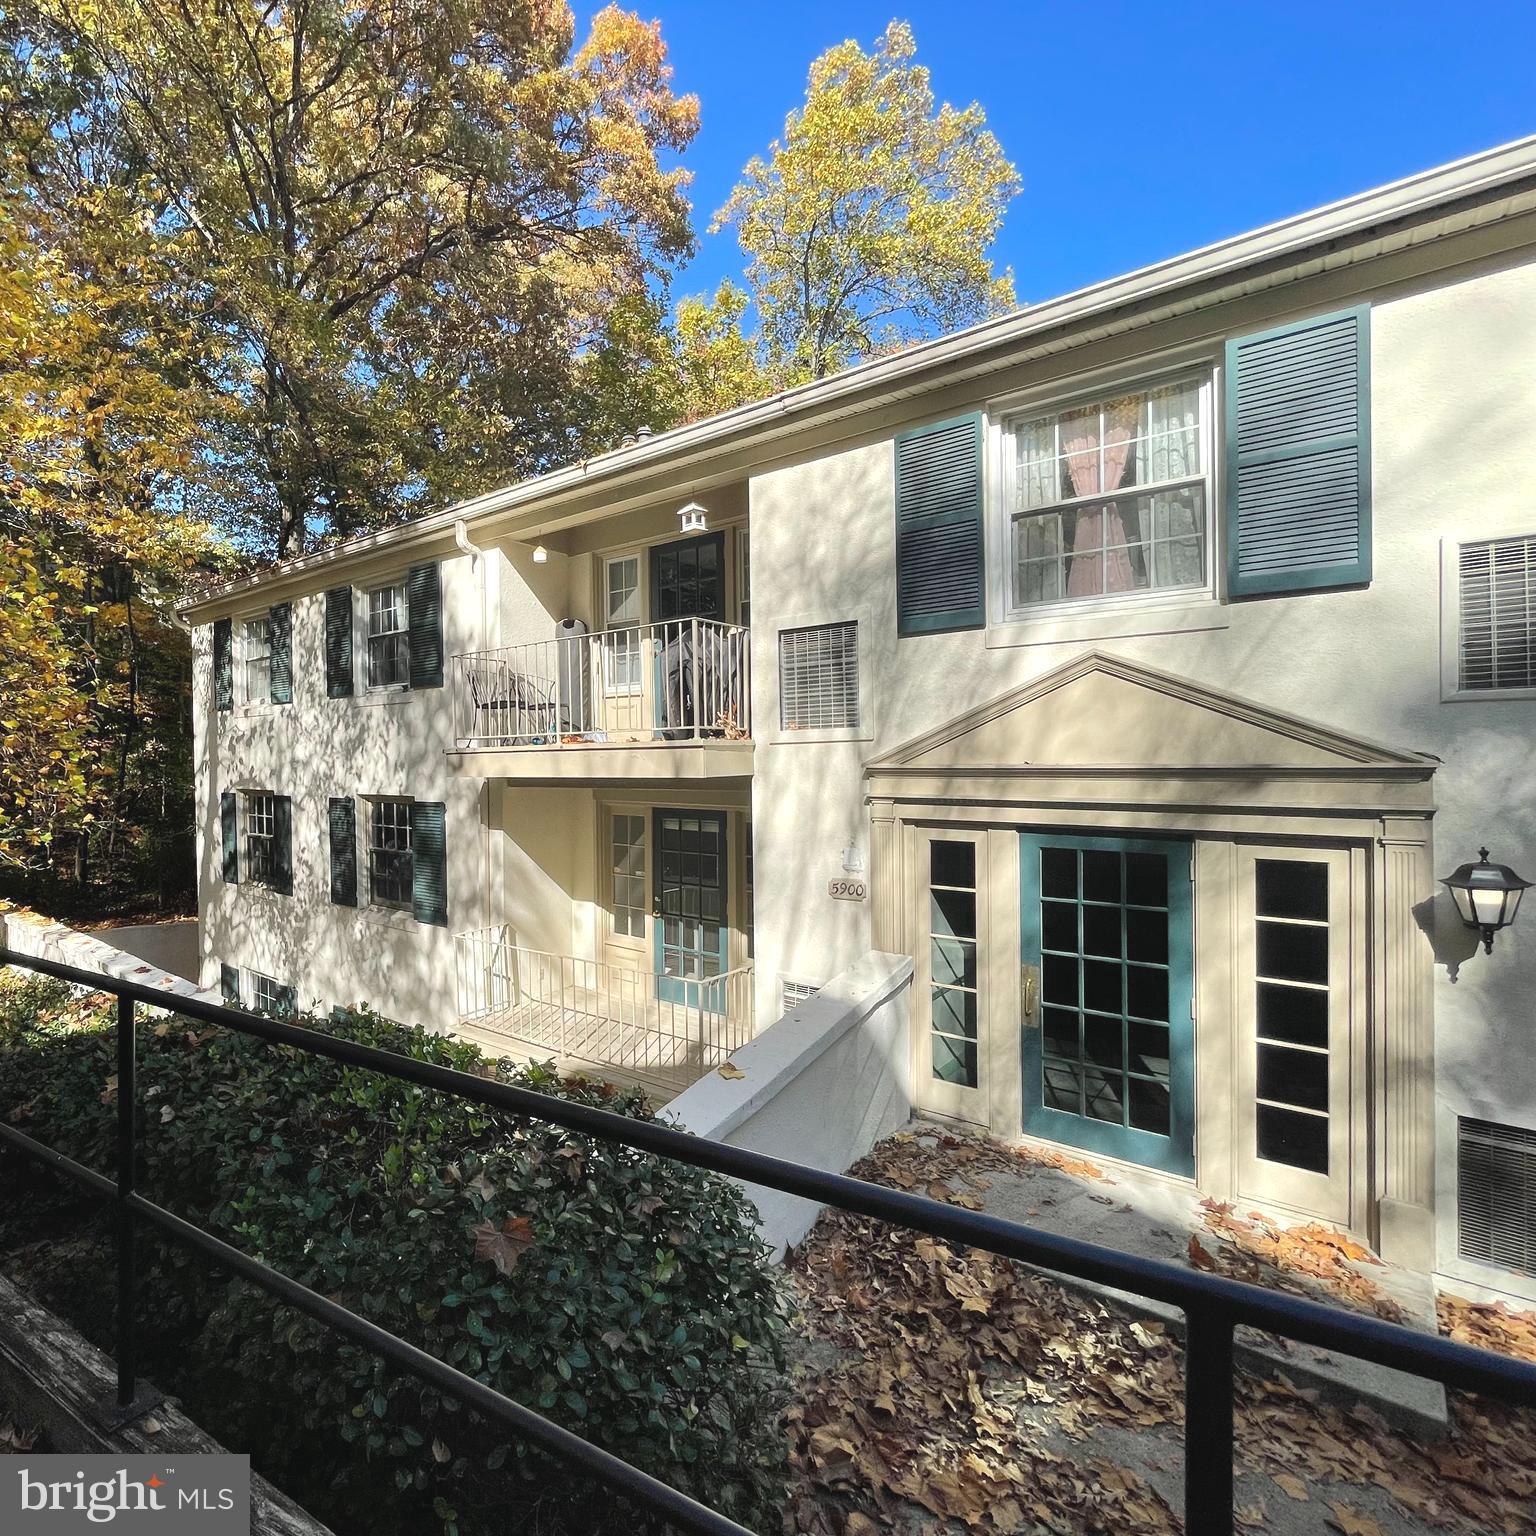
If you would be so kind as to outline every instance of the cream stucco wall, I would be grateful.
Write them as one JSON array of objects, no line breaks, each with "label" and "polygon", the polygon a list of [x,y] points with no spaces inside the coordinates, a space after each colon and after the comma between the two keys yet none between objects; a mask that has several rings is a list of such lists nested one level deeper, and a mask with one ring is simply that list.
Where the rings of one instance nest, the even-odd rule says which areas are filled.
[{"label": "cream stucco wall", "polygon": [[[754,782],[760,1018],[781,974],[821,981],[842,970],[873,944],[870,906],[833,900],[826,889],[851,838],[869,857],[863,762],[1095,647],[1391,746],[1436,754],[1435,871],[1475,858],[1480,840],[1527,873],[1536,866],[1536,787],[1530,772],[1536,702],[1440,702],[1440,540],[1515,525],[1536,533],[1536,438],[1527,427],[1536,407],[1536,262],[1481,267],[1371,296],[1374,578],[1369,588],[1219,604],[1167,618],[1173,632],[1127,633],[1090,625],[1065,641],[1013,627],[899,639],[895,635],[894,446],[887,430],[832,456],[787,463],[752,478],[755,719],[759,724]],[[1536,1055],[1529,998],[1536,993],[1536,926],[1503,937],[1491,957],[1477,953],[1442,899],[1422,915],[1435,958],[1441,1193],[1440,1262],[1455,1266],[1454,1200],[1446,1195],[1457,1111],[1536,1128]],[[781,626],[859,618],[863,740],[823,742],[779,737],[776,636]],[[1216,365],[1222,338],[1358,300],[1361,292],[1304,285],[1228,308],[1203,341],[1178,340]],[[1070,353],[1010,377],[1009,389],[1075,385]],[[1119,349],[1121,381],[1172,338],[1153,327]],[[987,406],[996,395],[948,396],[926,419]],[[1098,348],[1095,362],[1114,370],[1115,355]]]}]

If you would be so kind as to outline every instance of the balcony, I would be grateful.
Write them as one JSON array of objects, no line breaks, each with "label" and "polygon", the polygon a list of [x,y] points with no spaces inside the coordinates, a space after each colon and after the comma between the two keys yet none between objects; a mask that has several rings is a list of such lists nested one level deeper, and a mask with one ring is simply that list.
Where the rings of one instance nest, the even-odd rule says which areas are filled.
[{"label": "balcony", "polygon": [[751,774],[749,633],[745,628],[702,619],[685,619],[462,654],[454,658],[454,766],[467,772],[531,781],[744,778]]},{"label": "balcony", "polygon": [[752,969],[750,965],[711,976],[687,977],[630,970],[601,962],[523,948],[510,943],[503,927],[460,933],[455,939],[460,1033],[493,1052],[521,1057],[533,1055],[606,1070],[638,1080],[668,1098],[722,1063],[753,1034]]}]

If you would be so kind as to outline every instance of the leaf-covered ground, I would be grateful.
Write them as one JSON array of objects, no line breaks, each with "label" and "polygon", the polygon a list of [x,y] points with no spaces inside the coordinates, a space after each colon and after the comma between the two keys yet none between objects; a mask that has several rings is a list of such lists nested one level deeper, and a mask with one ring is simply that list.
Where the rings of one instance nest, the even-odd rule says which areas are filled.
[{"label": "leaf-covered ground", "polygon": [[[796,1479],[786,1528],[816,1536],[963,1531],[1155,1536],[1181,1531],[1183,1349],[1162,1326],[1074,1292],[1026,1268],[845,1213],[827,1212],[789,1262],[803,1305],[800,1375],[789,1424]],[[1440,1443],[1420,1443],[1393,1429],[1368,1406],[1341,1407],[1286,1382],[1242,1375],[1237,1392],[1238,1529],[1298,1536],[1536,1536],[1536,1418],[1478,1398],[1452,1400],[1453,1433]],[[1193,1263],[1390,1316],[1395,1305],[1370,1279],[1368,1254],[1322,1227],[1283,1228],[1213,1204],[1205,1209],[1207,1236],[1190,1244]],[[1081,1179],[1098,1173],[1087,1163],[926,1129],[891,1137],[852,1172],[974,1209],[1042,1157]],[[1536,1315],[1447,1299],[1441,1326],[1456,1337],[1536,1360]]]}]

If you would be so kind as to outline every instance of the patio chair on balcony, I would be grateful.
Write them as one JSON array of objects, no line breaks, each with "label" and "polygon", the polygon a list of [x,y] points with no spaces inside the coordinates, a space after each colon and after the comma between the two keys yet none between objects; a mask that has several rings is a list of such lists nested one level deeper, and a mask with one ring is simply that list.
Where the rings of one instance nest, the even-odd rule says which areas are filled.
[{"label": "patio chair on balcony", "polygon": [[558,738],[554,683],[542,681],[516,669],[503,660],[493,657],[468,659],[466,669],[471,705],[474,740],[486,742],[519,740],[533,742]]}]

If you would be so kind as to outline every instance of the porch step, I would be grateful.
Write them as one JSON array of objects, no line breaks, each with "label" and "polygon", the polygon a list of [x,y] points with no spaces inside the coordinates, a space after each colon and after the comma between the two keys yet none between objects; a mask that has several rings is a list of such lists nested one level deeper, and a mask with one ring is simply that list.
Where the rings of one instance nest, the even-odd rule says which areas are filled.
[{"label": "porch step", "polygon": [[[1103,1165],[1103,1179],[1083,1177],[1028,1159],[1029,1147],[1021,1147],[1017,1176],[985,1168],[992,1187],[979,1193],[986,1211],[1039,1229],[1140,1256],[1186,1265],[1192,1235],[1213,1253],[1221,1244],[1201,1218],[1200,1197],[1183,1187],[1129,1174],[1123,1165]],[[1255,1374],[1284,1377],[1341,1403],[1364,1402],[1396,1426],[1423,1439],[1440,1439],[1448,1432],[1449,1419],[1444,1387],[1413,1375],[1240,1327],[1235,1336],[1235,1356]],[[1406,1325],[1431,1334],[1438,1331],[1433,1283],[1429,1276],[1390,1265],[1371,1265],[1365,1270],[1374,1286],[1402,1308]],[[1070,1276],[1055,1275],[1064,1287],[1103,1298],[1165,1324],[1180,1335],[1185,1321],[1181,1309]],[[920,1137],[928,1127],[920,1122],[910,1127]]]}]

